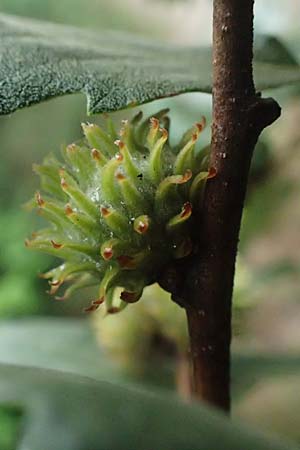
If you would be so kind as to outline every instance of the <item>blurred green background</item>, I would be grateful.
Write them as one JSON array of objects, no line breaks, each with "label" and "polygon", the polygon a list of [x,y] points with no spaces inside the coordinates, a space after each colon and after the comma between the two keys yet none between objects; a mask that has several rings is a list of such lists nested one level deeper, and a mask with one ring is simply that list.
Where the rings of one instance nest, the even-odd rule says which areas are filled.
[{"label": "blurred green background", "polygon": [[[25,250],[24,240],[38,225],[39,218],[22,210],[22,206],[38,187],[38,181],[32,171],[32,163],[41,161],[50,151],[58,153],[62,143],[70,143],[80,137],[80,122],[88,120],[85,114],[86,102],[83,95],[73,95],[44,103],[0,119],[1,146],[0,187],[0,361],[64,369],[102,378],[121,378],[178,389],[182,395],[188,396],[187,346],[184,313],[156,288],[148,290],[142,302],[113,318],[103,318],[101,312],[88,317],[81,312],[89,299],[76,297],[65,303],[55,302],[46,294],[47,284],[37,276],[52,265],[52,258]],[[270,129],[265,131],[257,147],[252,169],[242,229],[234,298],[234,377],[235,413],[265,428],[296,439],[300,442],[299,423],[300,406],[293,398],[300,381],[300,153],[300,97],[295,88],[272,92],[283,107],[282,118]],[[177,43],[206,44],[210,42],[211,26],[211,1],[109,0],[61,0],[0,0],[0,11],[97,29],[114,28]],[[283,10],[281,1],[268,0],[256,3],[256,31],[279,35],[300,60],[299,0],[285,0]],[[172,139],[176,140],[184,130],[204,115],[211,120],[211,96],[196,94],[187,94],[175,98],[154,102],[141,108],[149,114],[167,105],[171,108]],[[134,111],[113,114],[116,123]],[[209,141],[209,126],[203,137],[203,146]]]}]

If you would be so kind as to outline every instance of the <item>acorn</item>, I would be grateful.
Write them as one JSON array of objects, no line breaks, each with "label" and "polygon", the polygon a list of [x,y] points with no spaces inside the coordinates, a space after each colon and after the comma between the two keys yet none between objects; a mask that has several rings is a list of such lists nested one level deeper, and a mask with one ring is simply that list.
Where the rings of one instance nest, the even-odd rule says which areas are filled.
[{"label": "acorn", "polygon": [[[34,165],[34,170],[41,178],[41,191],[37,192],[31,204],[51,225],[35,233],[26,242],[27,247],[54,255],[63,260],[62,264],[42,275],[49,280],[51,294],[57,299],[66,299],[79,289],[90,286],[98,286],[98,295],[85,310],[89,312],[94,311],[104,304],[108,313],[114,313],[139,300],[145,287],[158,281],[165,268],[175,260],[185,258],[194,251],[193,226],[196,214],[201,214],[201,201],[206,180],[210,175],[208,168],[208,148],[198,151],[196,144],[205,124],[204,118],[184,134],[178,146],[171,146],[169,139],[169,125],[168,110],[163,110],[142,122],[142,113],[122,123],[122,127],[118,135],[111,119],[107,116],[105,126],[101,127],[93,123],[81,124],[85,138],[62,149],[63,163],[51,154],[39,165]],[[120,294],[119,304],[115,305],[114,298],[117,287]],[[57,295],[65,281],[69,285],[62,295]]]}]

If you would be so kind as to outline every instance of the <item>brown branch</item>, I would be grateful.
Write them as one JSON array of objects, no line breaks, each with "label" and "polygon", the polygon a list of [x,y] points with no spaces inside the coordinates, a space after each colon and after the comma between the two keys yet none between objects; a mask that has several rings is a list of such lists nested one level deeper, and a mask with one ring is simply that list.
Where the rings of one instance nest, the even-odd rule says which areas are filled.
[{"label": "brown branch", "polygon": [[251,159],[254,147],[261,131],[276,120],[280,114],[280,106],[272,99],[262,99],[255,92],[252,73],[253,25],[253,8],[254,0],[214,0],[213,37],[213,123],[212,127],[211,164],[216,170],[216,176],[207,182],[204,203],[204,214],[199,227],[200,243],[198,253],[190,264],[184,296],[189,328],[194,378],[194,394],[206,401],[228,411],[230,407],[230,352],[231,330],[231,304],[237,245]]}]

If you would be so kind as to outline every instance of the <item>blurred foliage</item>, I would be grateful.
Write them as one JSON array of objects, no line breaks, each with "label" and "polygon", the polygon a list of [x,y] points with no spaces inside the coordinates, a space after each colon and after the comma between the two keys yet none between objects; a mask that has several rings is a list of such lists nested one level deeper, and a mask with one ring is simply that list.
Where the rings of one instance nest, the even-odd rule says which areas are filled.
[{"label": "blurred foliage", "polygon": [[[166,444],[166,430],[162,431],[165,416],[163,391],[159,392],[160,400],[153,393],[156,384],[174,389],[172,381],[176,368],[170,361],[168,374],[163,364],[158,364],[158,359],[149,361],[148,374],[129,378],[120,365],[114,364],[101,346],[97,346],[88,320],[47,318],[5,322],[0,328],[0,362],[6,364],[0,368],[0,405],[4,402],[5,407],[0,407],[0,444],[22,435],[21,443],[32,450],[39,449],[41,436],[48,436],[47,428],[51,430],[51,435],[42,448],[52,450],[82,448],[102,448],[100,442],[104,441],[108,448],[119,448],[111,433],[122,436],[123,442],[130,432],[127,420],[132,421],[133,432],[138,432],[140,425],[144,431],[143,449],[146,449],[152,434],[149,429],[156,426],[155,437]],[[299,402],[296,386],[299,382],[300,366],[298,357],[244,354],[234,354],[232,372],[234,407],[234,416],[244,417],[258,425],[262,422],[267,429],[299,440],[297,414],[289,421],[288,404],[295,415]],[[233,435],[231,442],[226,430],[225,421],[221,429],[209,411],[198,409],[198,431],[202,435],[196,448],[219,448],[213,436],[225,433],[221,448],[251,448],[269,448],[266,442],[262,444],[244,443],[245,435],[234,425],[230,428]],[[133,380],[146,383],[151,390],[152,406],[147,406],[146,394],[139,384],[137,396]],[[188,409],[183,408],[181,413],[178,403],[178,413],[183,424],[190,422],[182,417],[190,414]],[[150,363],[157,377],[149,378]],[[285,420],[280,419],[281,407],[285,412]],[[111,421],[119,424],[117,434]],[[28,365],[49,370],[28,369]],[[16,448],[0,446],[1,450],[12,450]],[[154,414],[157,418],[155,425],[151,425]],[[177,403],[173,398],[171,412]],[[137,408],[136,402],[142,402],[142,408]],[[169,423],[174,419],[172,413],[168,418]],[[120,412],[122,418],[120,422],[116,419]],[[285,378],[290,383],[288,388],[284,382]],[[101,380],[102,384],[96,384],[94,380]],[[210,424],[206,434],[203,429]],[[23,410],[24,422],[20,419]],[[270,405],[271,415],[266,405]],[[269,395],[275,390],[276,395]],[[172,439],[179,439],[177,434]]]},{"label": "blurred foliage", "polygon": [[299,426],[300,408],[300,403],[297,394],[299,388],[300,376],[299,365],[297,374],[292,370],[290,375],[286,374],[280,377],[263,378],[258,385],[251,389],[237,406],[235,413],[251,424],[262,427],[269,432],[275,433],[279,435],[286,436],[300,444],[300,430]]},{"label": "blurred foliage", "polygon": [[98,346],[93,331],[89,325],[91,321],[81,319],[67,318],[41,317],[35,318],[13,319],[2,321],[0,328],[0,362],[7,364],[17,364],[58,370],[66,372],[76,373],[80,375],[100,380],[120,381],[122,369],[107,357],[102,347]]},{"label": "blurred foliage", "polygon": [[[159,354],[151,355],[148,348],[147,360],[149,372],[143,370],[143,366],[137,367],[138,370],[129,372],[123,364],[122,357],[118,359],[118,353],[112,361],[111,353],[107,351],[107,345],[101,341],[97,342],[89,320],[70,318],[51,318],[30,318],[2,321],[0,329],[0,363],[11,365],[31,366],[73,373],[99,380],[104,380],[126,384],[134,382],[146,383],[150,386],[163,385],[173,390],[176,367],[174,358],[170,358],[172,352],[168,351],[169,358],[167,366]],[[232,372],[233,396],[235,408],[238,409],[240,404],[244,402],[250,392],[254,392],[267,380],[280,382],[285,376],[289,378],[300,375],[300,361],[297,354],[293,355],[262,353],[258,354],[247,351],[234,351],[233,355]],[[139,364],[140,354],[134,355],[135,348],[138,344],[134,341],[131,355],[124,355],[127,359],[136,357],[135,363]],[[150,371],[156,371],[156,376],[151,377]],[[114,338],[109,346],[114,346]],[[100,322],[95,323],[100,329]],[[106,318],[101,322],[105,324]],[[118,349],[122,347],[120,342]],[[108,316],[111,320],[113,316]]]},{"label": "blurred foliage", "polygon": [[0,425],[1,423],[0,432],[0,446],[1,450],[15,450],[20,434],[20,430],[22,422],[22,414],[21,410],[15,407],[11,406],[0,405]]},{"label": "blurred foliage", "polygon": [[[39,108],[33,108],[17,114],[13,117],[0,117],[1,144],[3,149],[0,182],[0,206],[3,212],[0,217],[0,244],[1,248],[0,259],[0,315],[20,315],[46,312],[47,302],[44,301],[46,285],[36,276],[48,267],[51,259],[25,251],[24,238],[38,226],[39,218],[31,217],[22,209],[22,205],[31,195],[37,184],[31,168],[33,162],[39,158],[41,153],[54,149],[59,149],[64,140],[76,136],[76,130],[80,131],[80,123],[83,99],[77,96],[69,99],[43,105]],[[64,120],[65,115],[68,115],[68,121]],[[85,118],[84,113],[81,118]]]},{"label": "blurred foliage", "polygon": [[273,36],[263,35],[259,35],[255,37],[255,56],[258,61],[263,61],[273,63],[276,65],[278,64],[287,65],[291,65],[299,67],[299,63],[293,51],[292,51],[280,41],[277,37]]},{"label": "blurred foliage", "polygon": [[210,449],[219,450],[235,450],[255,448],[257,450],[296,450],[296,445],[265,436],[238,422],[230,420],[225,416],[201,404],[186,404],[174,396],[162,391],[148,391],[140,388],[126,387],[104,381],[98,381],[65,372],[18,366],[10,366],[2,365],[0,371],[0,403],[19,405],[24,411],[26,420],[16,450],[26,449],[35,450],[105,450],[109,449],[124,450],[139,447],[145,450],[159,449],[170,450]]},{"label": "blurred foliage", "polygon": [[14,209],[9,209],[5,215],[0,215],[0,244],[1,248],[0,261],[0,316],[14,316],[37,313],[41,308],[38,291],[35,287],[31,277],[32,271],[44,260],[40,256],[32,253],[29,255],[24,254],[24,232],[26,233],[28,229],[28,221],[24,220],[24,212]]},{"label": "blurred foliage", "polygon": [[[137,374],[146,374],[149,366],[161,365],[165,360],[167,364],[183,355],[188,355],[188,336],[185,310],[172,301],[170,295],[156,284],[147,287],[140,301],[134,305],[130,305],[120,314],[108,315],[102,310],[92,315],[93,323],[100,344],[113,359],[132,375]],[[241,317],[243,310],[253,306],[248,294],[250,289],[259,289],[259,279],[256,283],[255,277],[245,264],[241,258],[239,258],[234,296],[234,322],[233,330],[234,334],[241,334]]]},{"label": "blurred foliage", "polygon": [[[169,382],[166,386],[172,387],[172,377],[167,378],[163,365],[152,362],[157,377],[151,381],[147,378],[148,390],[151,386],[151,394],[141,388],[128,383],[127,374],[117,365],[113,364],[102,349],[96,344],[88,322],[77,319],[52,319],[8,321],[0,326],[0,362],[5,364],[0,367],[0,443],[9,443],[18,436],[18,449],[49,450],[126,448],[127,443],[134,447],[139,438],[139,433],[143,433],[143,449],[154,448],[203,449],[238,449],[243,448],[268,449],[293,448],[293,446],[282,446],[259,436],[239,424],[232,423],[201,407],[192,406],[188,407],[161,391],[157,392],[154,384],[162,385],[162,379]],[[245,404],[254,396],[250,393],[261,389],[261,384],[265,379],[281,380],[283,376],[294,374],[300,367],[297,358],[246,355],[236,354],[233,359],[233,373],[234,415],[245,416]],[[291,422],[286,432],[280,427],[281,434],[297,437],[297,431]],[[16,448],[1,446],[1,450],[12,450]],[[170,375],[176,370],[172,364]],[[268,413],[263,420],[268,423]]]},{"label": "blurred foliage", "polygon": [[1,12],[31,17],[38,19],[48,20],[73,25],[79,25],[97,28],[114,28],[128,30],[136,29],[142,32],[148,29],[147,24],[139,25],[139,23],[131,17],[127,10],[126,5],[122,5],[122,2],[110,2],[107,0],[92,0],[87,3],[81,0],[65,0],[61,2],[54,0],[0,0],[0,8]]},{"label": "blurred foliage", "polygon": [[[118,364],[120,368],[132,378],[146,380],[153,383],[174,385],[174,363],[180,355],[187,354],[187,328],[184,310],[171,301],[170,294],[164,291],[156,284],[145,288],[142,299],[137,303],[129,306],[120,314],[106,316],[101,309],[92,316],[93,324],[99,344],[110,357]],[[160,367],[159,372],[155,373],[155,367]]]}]

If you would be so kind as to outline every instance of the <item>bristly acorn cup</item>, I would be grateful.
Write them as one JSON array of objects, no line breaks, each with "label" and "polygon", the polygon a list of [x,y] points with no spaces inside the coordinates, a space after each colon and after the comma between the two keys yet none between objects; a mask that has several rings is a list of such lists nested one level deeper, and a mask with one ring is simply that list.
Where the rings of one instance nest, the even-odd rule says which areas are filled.
[{"label": "bristly acorn cup", "polygon": [[[207,178],[213,174],[208,172],[208,148],[196,152],[195,146],[199,136],[205,125],[205,119],[186,132],[177,146],[171,147],[169,140],[169,125],[168,110],[161,110],[154,116],[143,121],[141,112],[130,121],[124,120],[118,137],[110,117],[106,117],[106,130],[94,124],[83,124],[84,139],[63,149],[63,164],[50,154],[41,165],[34,165],[34,170],[41,178],[41,193],[37,192],[31,204],[52,225],[33,234],[31,239],[26,241],[27,247],[54,255],[64,260],[62,264],[43,275],[50,283],[50,293],[55,294],[64,282],[70,283],[63,295],[55,299],[67,299],[74,291],[87,286],[99,285],[99,295],[85,311],[94,311],[104,302],[108,313],[120,311],[128,304],[139,300],[145,286],[157,282],[162,272],[172,261],[186,257],[194,251],[193,232],[194,211],[201,214],[201,198]],[[121,288],[119,305],[115,307],[113,301],[116,288]]]}]

